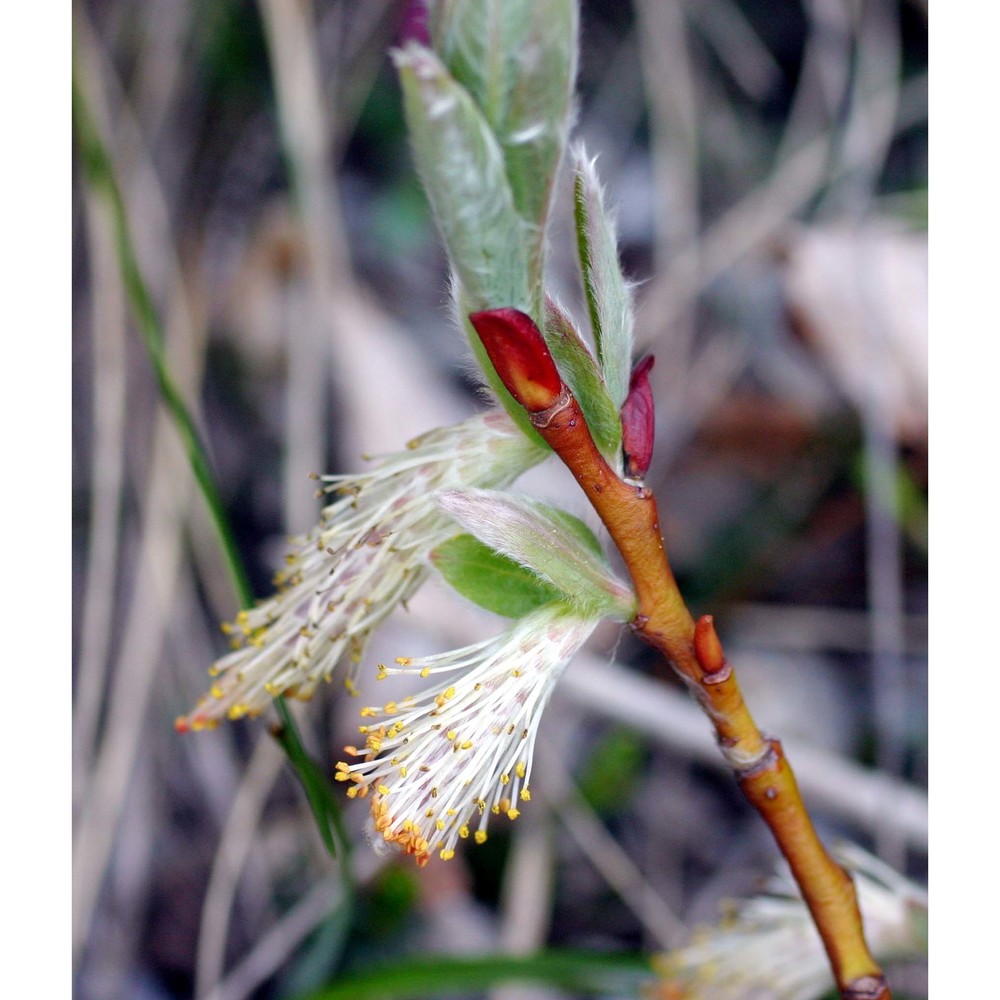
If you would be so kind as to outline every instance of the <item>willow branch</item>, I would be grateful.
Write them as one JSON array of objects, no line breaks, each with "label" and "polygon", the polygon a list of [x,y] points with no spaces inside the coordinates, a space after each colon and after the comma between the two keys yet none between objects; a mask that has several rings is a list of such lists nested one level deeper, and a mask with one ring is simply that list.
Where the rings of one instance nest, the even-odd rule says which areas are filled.
[{"label": "willow branch", "polygon": [[690,689],[714,726],[718,743],[744,793],[768,825],[797,882],[822,939],[843,1000],[891,1000],[883,972],[867,947],[855,887],[848,873],[830,857],[819,840],[779,741],[762,735],[745,704],[734,670],[726,659],[710,615],[694,621],[677,587],[662,539],[658,507],[652,491],[638,482],[620,479],[598,450],[579,404],[558,373],[539,331],[526,315],[506,308],[470,316],[500,377],[528,413],[534,427],[566,465],[607,528],[630,573],[638,597],[637,613],[630,625],[637,636],[658,650]]}]

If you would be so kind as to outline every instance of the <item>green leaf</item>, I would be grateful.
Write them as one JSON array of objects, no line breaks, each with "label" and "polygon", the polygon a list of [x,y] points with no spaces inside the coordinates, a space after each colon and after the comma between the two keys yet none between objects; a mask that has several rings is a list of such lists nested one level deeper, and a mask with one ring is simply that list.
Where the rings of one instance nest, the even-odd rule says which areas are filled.
[{"label": "green leaf", "polygon": [[576,0],[441,0],[433,6],[431,26],[435,49],[455,79],[469,91],[501,145],[517,212],[536,230],[531,255],[532,284],[541,284],[544,229],[550,206],[553,183],[569,129],[572,92],[577,62],[578,14]]},{"label": "green leaf", "polygon": [[531,303],[529,291],[525,226],[515,208],[504,165],[504,156],[489,126],[467,91],[457,83],[431,51],[413,43],[395,54],[404,96],[404,106],[416,165],[447,249],[450,262],[469,300],[470,311],[511,306],[530,313]]},{"label": "green leaf", "polygon": [[531,314],[537,293],[532,294],[528,272],[528,229],[516,209],[506,173],[503,154],[489,126],[469,93],[449,75],[432,51],[413,43],[394,55],[404,95],[404,107],[416,166],[447,251],[454,276],[454,295],[460,321],[490,388],[521,430],[541,446],[546,447],[523,408],[513,398],[497,376],[481,342],[467,318],[470,313],[491,308],[515,307]]},{"label": "green leaf", "polygon": [[431,555],[432,562],[448,583],[462,595],[485,609],[510,618],[521,618],[536,609],[559,600],[562,595],[557,589],[517,562],[495,551],[469,534],[461,534],[440,545]]},{"label": "green leaf", "polygon": [[632,296],[620,266],[615,229],[612,219],[605,209],[603,194],[594,165],[581,148],[576,155],[574,194],[574,202],[579,254],[588,306],[599,360],[607,388],[616,407],[619,411],[628,394],[634,336]]},{"label": "green leaf", "polygon": [[556,302],[549,298],[546,303],[545,323],[543,332],[548,347],[564,380],[570,388],[580,405],[594,440],[602,454],[615,469],[620,472],[622,439],[622,428],[619,411],[610,395],[602,373],[589,348],[569,317]]},{"label": "green leaf", "polygon": [[611,570],[600,544],[583,522],[564,511],[559,511],[526,497],[484,489],[463,489],[437,494],[438,505],[491,551],[514,561],[556,588],[558,598],[578,613],[591,618],[608,617],[623,621],[631,619],[635,612],[635,597],[631,587],[619,580]]},{"label": "green leaf", "polygon": [[515,982],[548,984],[581,995],[636,995],[641,985],[652,980],[653,972],[649,958],[641,955],[620,955],[562,950],[549,950],[526,956],[508,955],[489,955],[473,957],[419,957],[393,963],[367,963],[364,968],[301,1000],[411,1000],[424,997],[440,997],[484,991],[500,983]]}]

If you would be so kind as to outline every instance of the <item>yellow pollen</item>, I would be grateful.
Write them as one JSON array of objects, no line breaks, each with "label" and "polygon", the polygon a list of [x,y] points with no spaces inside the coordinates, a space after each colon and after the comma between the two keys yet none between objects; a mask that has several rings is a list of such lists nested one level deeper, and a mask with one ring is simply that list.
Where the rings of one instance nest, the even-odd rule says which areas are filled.
[{"label": "yellow pollen", "polygon": [[502,773],[500,777],[500,781],[502,785],[507,785],[510,781],[510,775],[506,773]]},{"label": "yellow pollen", "polygon": [[445,861],[450,860],[455,856],[455,851],[452,849],[442,849],[440,852],[440,858]]},{"label": "yellow pollen", "polygon": [[513,807],[507,810],[507,815],[510,820],[516,820],[520,814],[519,810]]},{"label": "yellow pollen", "polygon": [[526,801],[531,801],[531,794],[529,788],[523,788],[520,792],[520,796],[521,800]]},{"label": "yellow pollen", "polygon": [[465,839],[469,837],[470,831],[468,825],[462,825],[459,830],[459,834],[460,838]]},{"label": "yellow pollen", "polygon": [[486,831],[482,830],[477,830],[474,835],[474,839],[477,844],[481,844],[485,843],[487,839],[487,835]]}]

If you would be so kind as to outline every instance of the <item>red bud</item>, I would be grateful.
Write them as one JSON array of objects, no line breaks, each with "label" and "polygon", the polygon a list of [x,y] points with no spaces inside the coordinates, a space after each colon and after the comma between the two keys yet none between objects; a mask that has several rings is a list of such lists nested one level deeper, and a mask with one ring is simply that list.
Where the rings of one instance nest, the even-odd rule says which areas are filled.
[{"label": "red bud", "polygon": [[429,48],[431,43],[428,22],[428,13],[426,0],[410,0],[404,5],[397,43],[401,47],[412,41]]},{"label": "red bud", "polygon": [[696,623],[694,637],[695,652],[700,665],[706,674],[717,674],[725,668],[726,662],[721,643],[715,630],[713,615],[703,615]]},{"label": "red bud", "polygon": [[562,390],[562,381],[542,335],[535,323],[527,314],[511,307],[473,313],[469,317],[499,377],[512,396],[530,413],[539,412],[548,408],[556,402]]},{"label": "red bud", "polygon": [[655,428],[654,403],[648,375],[654,363],[654,356],[648,355],[636,365],[631,375],[629,393],[621,409],[621,415],[626,476],[633,479],[642,479],[645,475],[652,458]]}]

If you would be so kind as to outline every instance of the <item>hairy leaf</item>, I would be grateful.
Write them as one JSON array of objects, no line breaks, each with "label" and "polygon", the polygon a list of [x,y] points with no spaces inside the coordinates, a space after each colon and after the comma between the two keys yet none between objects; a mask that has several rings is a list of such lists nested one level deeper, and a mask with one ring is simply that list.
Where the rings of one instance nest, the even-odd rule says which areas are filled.
[{"label": "hairy leaf", "polygon": [[614,223],[604,206],[603,192],[597,177],[593,161],[589,160],[581,148],[576,153],[574,195],[578,246],[586,296],[599,360],[609,392],[616,407],[620,409],[628,395],[634,334],[631,292],[620,267]]},{"label": "hairy leaf", "polygon": [[622,436],[622,427],[618,408],[612,399],[601,371],[589,348],[569,317],[556,302],[549,298],[546,303],[544,337],[563,378],[579,402],[598,448],[613,467],[620,471]]},{"label": "hairy leaf", "polygon": [[631,589],[613,574],[597,540],[583,522],[564,511],[559,511],[528,498],[489,490],[467,489],[438,494],[438,502],[444,510],[485,545],[524,566],[555,587],[561,599],[585,615],[628,620],[634,614],[635,599]]},{"label": "hairy leaf", "polygon": [[577,57],[578,14],[575,0],[441,0],[433,6],[431,25],[434,46],[452,75],[467,89],[482,112],[502,148],[516,209],[534,231],[531,252],[531,283],[540,285],[542,270],[541,257],[553,183],[568,131]]},{"label": "hairy leaf", "polygon": [[559,600],[562,595],[556,588],[519,563],[496,551],[469,534],[461,534],[443,543],[431,555],[432,562],[448,583],[462,595],[481,607],[509,618],[521,618],[536,609]]}]

